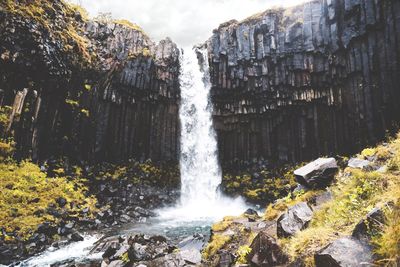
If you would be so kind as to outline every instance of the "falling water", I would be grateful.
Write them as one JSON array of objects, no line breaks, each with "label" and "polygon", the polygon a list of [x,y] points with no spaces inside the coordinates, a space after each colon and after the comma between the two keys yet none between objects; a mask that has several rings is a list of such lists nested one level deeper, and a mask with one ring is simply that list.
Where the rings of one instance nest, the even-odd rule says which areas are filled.
[{"label": "falling water", "polygon": [[161,216],[169,216],[181,221],[185,221],[202,220],[206,219],[215,220],[219,219],[226,215],[238,215],[244,211],[244,204],[241,199],[233,199],[227,198],[217,191],[221,181],[221,172],[218,159],[217,150],[216,134],[213,127],[212,120],[212,106],[209,99],[211,85],[210,81],[207,51],[199,49],[185,49],[181,59],[181,74],[180,79],[181,101],[179,114],[181,123],[181,147],[180,162],[181,184],[181,196],[180,205],[172,209],[161,212]]},{"label": "falling water", "polygon": [[221,181],[221,173],[217,156],[217,145],[211,117],[212,107],[209,102],[209,91],[210,85],[207,54],[205,50],[196,50],[202,58],[200,66],[196,51],[190,50],[183,55],[182,66],[182,73],[180,78],[181,92],[180,120],[182,129],[181,132],[181,150],[180,161],[181,183],[181,203],[186,205],[195,204],[201,202],[211,203],[217,200],[217,188]]}]

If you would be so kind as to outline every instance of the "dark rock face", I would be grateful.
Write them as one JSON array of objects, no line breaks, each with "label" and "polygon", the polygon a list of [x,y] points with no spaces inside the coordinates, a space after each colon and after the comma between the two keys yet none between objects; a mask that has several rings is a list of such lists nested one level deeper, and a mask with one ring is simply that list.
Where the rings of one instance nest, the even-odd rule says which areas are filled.
[{"label": "dark rock face", "polygon": [[284,254],[274,238],[269,236],[266,232],[260,232],[255,238],[250,246],[252,250],[248,255],[248,260],[252,265],[257,266],[261,266],[265,267],[282,265],[288,261],[288,257]]},{"label": "dark rock face", "polygon": [[338,170],[338,167],[335,158],[320,158],[294,171],[295,176],[297,181],[302,185],[312,189],[324,188],[330,184]]},{"label": "dark rock face", "polygon": [[335,241],[319,252],[315,256],[315,263],[317,267],[336,267],[359,266],[373,266],[372,254],[371,249],[368,245],[362,242],[350,237],[344,237]]},{"label": "dark rock face", "polygon": [[[17,2],[9,1],[1,4],[0,11],[0,105],[12,106],[11,124],[7,128],[8,135],[12,135],[17,144],[17,157],[31,157],[35,160],[43,160],[53,156],[66,156],[72,159],[90,161],[117,161],[131,158],[161,160],[176,160],[179,147],[178,137],[179,63],[179,49],[169,38],[155,45],[137,26],[111,21],[86,21],[63,2],[58,0],[47,5],[45,1],[36,2],[22,0]],[[41,5],[37,9],[43,8],[46,13],[42,16],[32,16],[24,13],[28,5]]]},{"label": "dark rock face", "polygon": [[286,212],[280,216],[277,222],[277,237],[288,237],[292,236],[299,231],[300,231],[307,227],[312,218],[313,212],[306,202],[302,202],[288,208]]},{"label": "dark rock face", "polygon": [[382,1],[340,0],[317,0],[289,9],[268,11],[241,22],[231,21],[221,25],[208,41],[214,110],[214,124],[217,130],[220,158],[224,161],[260,159],[291,161],[311,159],[323,154],[356,152],[365,144],[382,139],[386,129],[391,129],[392,123],[400,121],[399,91],[400,57],[400,3],[396,0]]}]

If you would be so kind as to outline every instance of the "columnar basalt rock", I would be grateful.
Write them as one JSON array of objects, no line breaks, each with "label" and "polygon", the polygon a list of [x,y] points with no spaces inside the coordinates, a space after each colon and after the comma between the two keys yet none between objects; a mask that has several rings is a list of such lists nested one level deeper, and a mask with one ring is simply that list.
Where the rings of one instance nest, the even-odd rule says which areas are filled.
[{"label": "columnar basalt rock", "polygon": [[380,140],[388,129],[400,120],[399,92],[400,58],[400,4],[397,0],[381,1],[343,0],[315,0],[292,8],[271,10],[256,15],[241,22],[231,21],[221,25],[207,42],[209,52],[212,87],[212,99],[214,106],[214,122],[217,132],[221,159],[227,163],[235,159],[247,161],[261,158],[277,161],[292,161],[312,159],[322,154],[347,153],[356,151],[363,145]]},{"label": "columnar basalt rock", "polygon": [[178,103],[179,99],[179,48],[168,38],[156,44],[137,26],[126,21],[115,21],[108,19],[86,20],[78,11],[59,0],[50,2],[44,0],[35,2],[23,1],[16,3],[9,1],[0,5],[0,90],[0,106],[9,105],[21,112],[13,116],[7,135],[13,136],[17,144],[18,158],[31,157],[35,160],[44,160],[54,156],[66,156],[75,160],[96,161],[117,161],[132,158],[171,161],[177,160],[179,145]]}]

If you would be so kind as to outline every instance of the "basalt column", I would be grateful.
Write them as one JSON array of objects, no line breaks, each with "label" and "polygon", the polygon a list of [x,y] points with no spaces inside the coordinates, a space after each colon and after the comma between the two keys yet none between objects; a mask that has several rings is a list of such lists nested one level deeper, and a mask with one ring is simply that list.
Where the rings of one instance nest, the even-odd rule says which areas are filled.
[{"label": "basalt column", "polygon": [[288,9],[269,10],[240,22],[230,21],[221,25],[207,42],[210,56],[210,68],[214,109],[213,119],[217,131],[220,156],[223,161],[265,159],[276,161],[297,161],[310,159],[318,156],[353,152],[367,144],[377,142],[383,138],[387,130],[392,130],[400,120],[400,24],[400,2],[396,0],[381,1],[357,0],[318,0]]}]

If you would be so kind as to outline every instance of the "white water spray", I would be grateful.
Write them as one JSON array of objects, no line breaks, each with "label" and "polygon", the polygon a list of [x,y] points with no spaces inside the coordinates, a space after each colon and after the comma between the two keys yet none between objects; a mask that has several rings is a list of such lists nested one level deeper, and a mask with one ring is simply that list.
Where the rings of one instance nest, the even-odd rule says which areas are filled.
[{"label": "white water spray", "polygon": [[[209,74],[208,58],[206,50],[194,49],[186,49],[183,53],[181,61],[181,72],[180,81],[181,99],[180,112],[179,112],[181,123],[181,148],[180,163],[181,185],[181,196],[180,205],[171,209],[161,211],[161,217],[175,218],[175,220],[183,222],[201,220],[210,220],[215,221],[227,215],[238,215],[245,211],[245,205],[241,199],[232,199],[224,197],[218,191],[218,187],[221,182],[221,172],[218,160],[216,136],[212,122],[212,106],[209,100],[209,94],[211,86]],[[197,58],[197,52],[202,57],[201,61]]]}]

